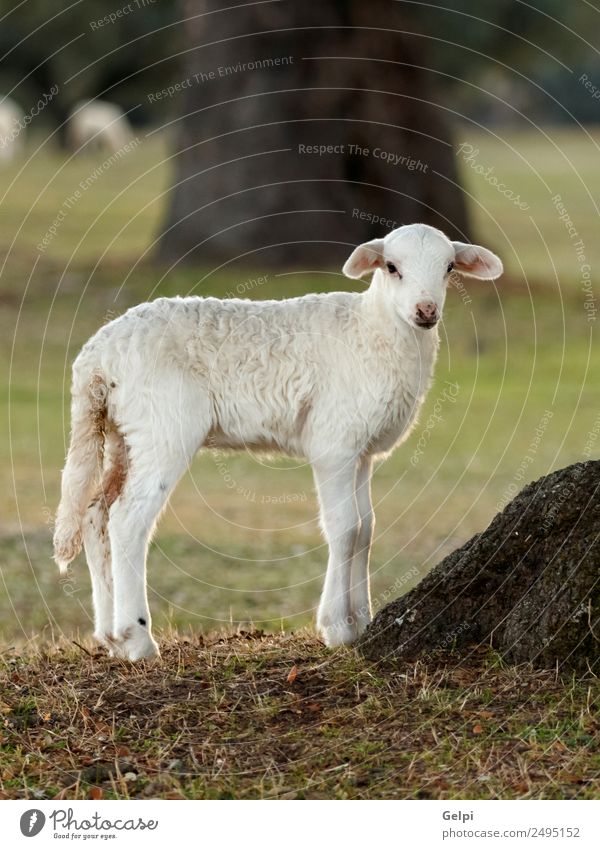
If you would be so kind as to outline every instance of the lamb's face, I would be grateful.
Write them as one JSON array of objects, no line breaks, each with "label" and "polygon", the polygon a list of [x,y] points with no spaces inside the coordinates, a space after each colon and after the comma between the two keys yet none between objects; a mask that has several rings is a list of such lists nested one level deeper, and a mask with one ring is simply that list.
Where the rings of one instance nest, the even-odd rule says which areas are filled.
[{"label": "lamb's face", "polygon": [[484,248],[463,243],[450,241],[441,231],[426,225],[416,224],[398,228],[382,239],[375,239],[356,248],[344,266],[343,272],[350,277],[357,278],[371,271],[376,272],[372,283],[388,302],[394,314],[413,327],[426,331],[434,327],[441,318],[450,274],[455,269],[463,273],[483,279],[494,279],[502,273],[502,263],[496,255]]},{"label": "lamb's face", "polygon": [[413,326],[428,330],[435,326],[442,316],[449,276],[454,267],[455,251],[450,241],[440,232],[433,228],[418,226],[397,229],[383,240],[382,263],[379,269],[380,279],[378,283],[393,306],[397,315]]}]

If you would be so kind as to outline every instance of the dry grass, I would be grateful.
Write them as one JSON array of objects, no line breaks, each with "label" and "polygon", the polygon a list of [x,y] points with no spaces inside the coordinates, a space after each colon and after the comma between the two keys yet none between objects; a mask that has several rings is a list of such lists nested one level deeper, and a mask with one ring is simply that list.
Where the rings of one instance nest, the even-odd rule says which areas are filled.
[{"label": "dry grass", "polygon": [[268,636],[255,632],[208,638],[163,637],[163,660],[155,664],[134,666],[108,658],[88,645],[62,644],[3,654],[0,676],[0,791],[5,798],[485,798],[595,798],[599,797],[598,679],[563,681],[553,673],[506,667],[486,649],[476,650],[468,663],[459,663],[449,655],[411,666],[370,666],[354,650],[327,651],[308,631],[294,636]]}]

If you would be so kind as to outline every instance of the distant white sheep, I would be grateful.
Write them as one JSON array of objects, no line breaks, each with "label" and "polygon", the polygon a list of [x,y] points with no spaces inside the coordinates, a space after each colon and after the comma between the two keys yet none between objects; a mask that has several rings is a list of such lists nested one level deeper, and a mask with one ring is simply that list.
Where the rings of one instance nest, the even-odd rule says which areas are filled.
[{"label": "distant white sheep", "polygon": [[67,145],[74,153],[84,148],[95,148],[108,153],[115,153],[120,150],[132,140],[133,136],[131,125],[121,108],[114,104],[103,101],[96,100],[78,103],[71,112],[68,119],[66,137]]},{"label": "distant white sheep", "polygon": [[93,584],[95,636],[115,654],[133,660],[157,655],[147,598],[145,563],[148,543],[157,519],[178,480],[200,447],[278,451],[307,458],[312,465],[320,502],[322,526],[329,546],[329,561],[316,623],[328,646],[352,643],[371,620],[368,567],[374,521],[370,493],[372,460],[388,453],[408,436],[428,389],[439,344],[438,328],[451,269],[482,279],[496,279],[502,272],[502,262],[486,248],[450,241],[439,230],[416,223],[357,247],[344,265],[343,273],[354,279],[373,272],[372,284],[362,293],[337,292],[277,301],[222,300],[196,297],[164,298],[140,305],[101,329],[84,346],[73,366],[71,442],[65,467],[54,540],[56,561],[63,572],[84,543]]},{"label": "distant white sheep", "polygon": [[21,108],[15,101],[7,97],[0,99],[0,161],[9,162],[23,149],[24,139],[25,126],[24,122],[25,114]]}]

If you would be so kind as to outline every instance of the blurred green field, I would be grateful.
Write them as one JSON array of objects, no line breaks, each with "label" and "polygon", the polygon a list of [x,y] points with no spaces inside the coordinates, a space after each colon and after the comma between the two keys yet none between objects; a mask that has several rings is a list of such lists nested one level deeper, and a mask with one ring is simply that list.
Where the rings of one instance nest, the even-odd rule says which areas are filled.
[{"label": "blurred green field", "polygon": [[[583,266],[598,261],[599,131],[551,130],[497,137],[459,129],[455,139],[478,150],[476,160],[529,206],[521,210],[459,154],[479,240],[502,255],[508,274],[494,285],[464,280],[464,290],[449,292],[436,380],[412,440],[376,471],[374,482],[377,525],[372,565],[374,600],[378,605],[406,590],[446,553],[485,526],[510,493],[541,474],[598,452],[590,435],[600,420],[594,317],[582,285]],[[0,643],[9,644],[36,637],[89,631],[90,625],[89,581],[83,559],[76,561],[71,579],[60,582],[50,559],[51,517],[57,503],[59,478],[68,432],[68,368],[80,345],[100,325],[139,301],[166,294],[224,294],[251,278],[267,275],[266,282],[245,292],[252,298],[280,297],[354,286],[340,275],[279,274],[257,267],[233,274],[202,268],[161,268],[149,263],[149,250],[160,223],[172,170],[165,140],[154,136],[99,176],[69,210],[44,251],[36,249],[68,198],[102,161],[89,155],[71,159],[41,139],[30,142],[26,157],[0,170],[0,347],[4,366],[0,467]],[[150,596],[156,625],[205,630],[251,622],[271,630],[299,628],[310,622],[319,595],[326,555],[316,520],[316,502],[309,468],[295,462],[254,456],[200,455],[177,491],[162,522],[150,554]],[[556,209],[557,193],[584,244],[584,263]],[[447,382],[459,385],[454,401],[443,395]],[[428,417],[436,406],[444,421],[432,425]],[[423,454],[414,455],[422,437]]]}]

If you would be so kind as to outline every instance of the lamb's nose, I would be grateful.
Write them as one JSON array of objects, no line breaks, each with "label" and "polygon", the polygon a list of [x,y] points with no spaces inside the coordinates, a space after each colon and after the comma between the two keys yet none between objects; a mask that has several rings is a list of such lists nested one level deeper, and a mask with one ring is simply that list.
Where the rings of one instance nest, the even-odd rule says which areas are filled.
[{"label": "lamb's nose", "polygon": [[418,324],[430,326],[438,322],[438,318],[437,307],[435,303],[430,301],[416,303],[416,320]]}]

